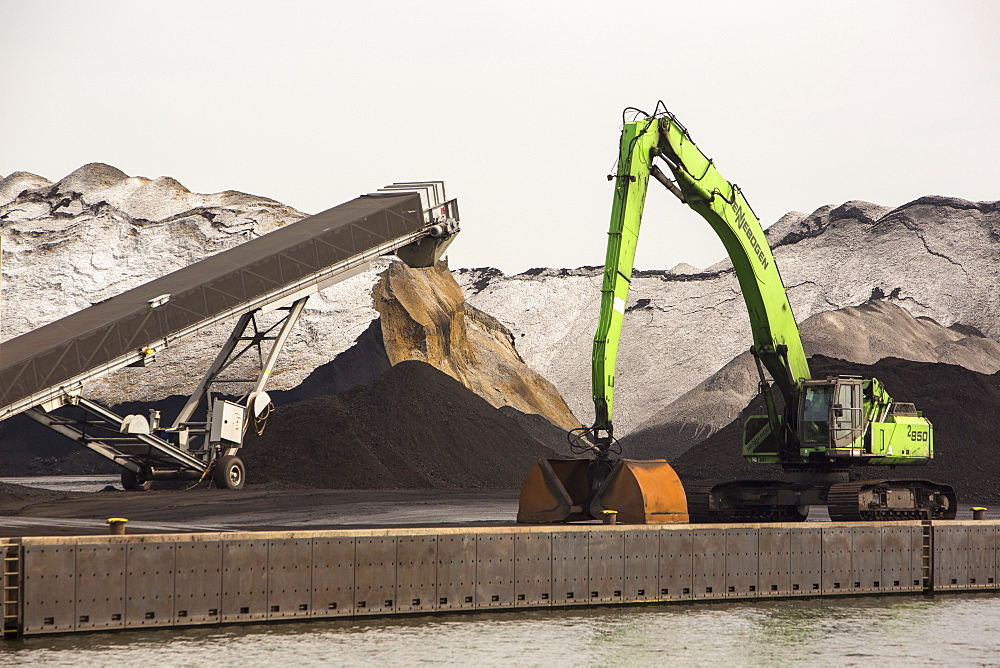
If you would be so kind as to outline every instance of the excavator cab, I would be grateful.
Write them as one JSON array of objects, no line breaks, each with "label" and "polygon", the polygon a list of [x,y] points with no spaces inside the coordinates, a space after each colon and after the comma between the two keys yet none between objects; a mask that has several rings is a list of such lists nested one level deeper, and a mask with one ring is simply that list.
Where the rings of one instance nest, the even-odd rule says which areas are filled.
[{"label": "excavator cab", "polygon": [[799,432],[800,454],[805,457],[815,453],[831,457],[847,457],[858,456],[863,448],[862,442],[866,424],[863,379],[859,376],[840,376],[819,381],[802,381],[802,399],[799,404],[798,428]]},{"label": "excavator cab", "polygon": [[[811,457],[846,458],[859,456],[865,450],[864,437],[868,422],[865,409],[865,381],[859,376],[840,376],[819,380],[802,380],[801,395],[795,420],[795,451],[785,453],[785,458],[799,458],[806,460]],[[752,463],[782,463],[780,440],[775,437],[768,415],[750,415],[745,418],[743,456]],[[779,427],[783,428],[784,419],[779,416]]]}]

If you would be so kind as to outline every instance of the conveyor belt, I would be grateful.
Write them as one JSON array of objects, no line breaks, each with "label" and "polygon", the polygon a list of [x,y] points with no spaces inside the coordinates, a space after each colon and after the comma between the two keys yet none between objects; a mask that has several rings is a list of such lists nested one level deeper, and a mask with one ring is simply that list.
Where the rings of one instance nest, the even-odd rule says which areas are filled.
[{"label": "conveyor belt", "polygon": [[0,420],[59,396],[67,390],[117,368],[141,361],[146,354],[216,323],[266,305],[287,300],[332,283],[335,276],[432,235],[418,193],[399,193],[366,195],[284,227],[138,287],[3,343],[0,347]]}]

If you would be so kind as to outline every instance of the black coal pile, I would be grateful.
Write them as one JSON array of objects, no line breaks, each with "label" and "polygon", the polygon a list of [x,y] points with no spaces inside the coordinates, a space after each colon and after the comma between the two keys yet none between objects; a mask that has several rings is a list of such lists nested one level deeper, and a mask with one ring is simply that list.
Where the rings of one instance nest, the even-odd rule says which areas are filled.
[{"label": "black coal pile", "polygon": [[241,452],[251,483],[284,481],[331,489],[518,489],[536,459],[559,455],[507,415],[447,375],[424,362],[410,361],[391,367],[372,382],[338,394],[313,398],[283,406],[270,418],[262,436],[250,436]]},{"label": "black coal pile", "polygon": [[[0,482],[0,505],[22,501],[43,500],[51,498],[59,498],[63,496],[63,493],[58,491],[24,486],[20,485]],[[16,514],[8,511],[0,511],[0,515],[7,514]]]},{"label": "black coal pile", "polygon": [[296,387],[286,390],[269,390],[272,401],[276,406],[342,392],[373,381],[392,366],[386,352],[382,336],[381,319],[377,317],[348,349],[336,355],[334,359],[316,368]]},{"label": "black coal pile", "polygon": [[[996,503],[1000,498],[1000,373],[990,375],[974,372],[959,366],[885,358],[872,365],[857,364],[822,356],[810,358],[810,367],[815,378],[841,374],[851,374],[878,378],[896,401],[912,402],[934,424],[935,458],[925,466],[855,468],[851,479],[894,478],[922,478],[954,485],[961,504]],[[741,456],[742,420],[737,420],[671,461],[682,481],[712,479],[780,479],[782,474],[779,466],[747,464]],[[750,411],[763,413],[763,407],[751,404]]]},{"label": "black coal pile", "polygon": [[[122,469],[106,459],[78,445],[71,440],[33,421],[25,415],[18,415],[0,422],[0,476],[88,475],[117,473]],[[57,417],[74,418],[81,414],[78,408],[65,406],[54,413]]]}]

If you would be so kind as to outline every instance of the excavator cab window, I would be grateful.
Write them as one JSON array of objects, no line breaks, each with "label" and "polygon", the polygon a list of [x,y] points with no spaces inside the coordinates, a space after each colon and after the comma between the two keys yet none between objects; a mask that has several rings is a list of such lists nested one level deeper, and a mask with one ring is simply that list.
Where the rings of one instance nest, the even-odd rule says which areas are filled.
[{"label": "excavator cab window", "polygon": [[826,385],[807,385],[805,389],[801,420],[802,436],[801,440],[805,444],[815,444],[830,445],[830,418],[834,387],[831,383]]},{"label": "excavator cab window", "polygon": [[860,379],[842,379],[836,383],[836,402],[833,406],[832,414],[834,425],[834,448],[851,448],[854,442],[861,432],[863,427],[863,399],[862,388]]}]

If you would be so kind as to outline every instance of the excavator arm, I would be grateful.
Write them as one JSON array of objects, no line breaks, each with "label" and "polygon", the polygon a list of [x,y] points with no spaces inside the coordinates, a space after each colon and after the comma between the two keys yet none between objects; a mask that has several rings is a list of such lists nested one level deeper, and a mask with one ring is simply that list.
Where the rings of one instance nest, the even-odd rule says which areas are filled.
[{"label": "excavator arm", "polygon": [[[617,173],[608,177],[616,181],[603,280],[601,311],[593,348],[592,383],[596,417],[593,429],[596,435],[612,434],[612,422],[615,367],[645,197],[651,175],[707,221],[726,247],[745,299],[753,336],[753,352],[775,381],[789,406],[794,405],[799,380],[811,377],[798,329],[779,273],[759,222],[739,188],[725,179],[692,140],[687,131],[670,112],[664,111],[623,124]],[[670,180],[658,167],[657,162],[664,163],[675,180]],[[771,427],[777,432],[774,416]]]},{"label": "excavator arm", "polygon": [[605,265],[602,284],[602,296],[599,322],[593,345],[592,366],[592,384],[596,415],[593,427],[596,435],[612,431],[612,416],[616,362],[644,205],[652,166],[652,156],[659,141],[657,125],[652,118],[649,123],[627,123],[622,132],[617,173],[608,177],[615,185]]}]

